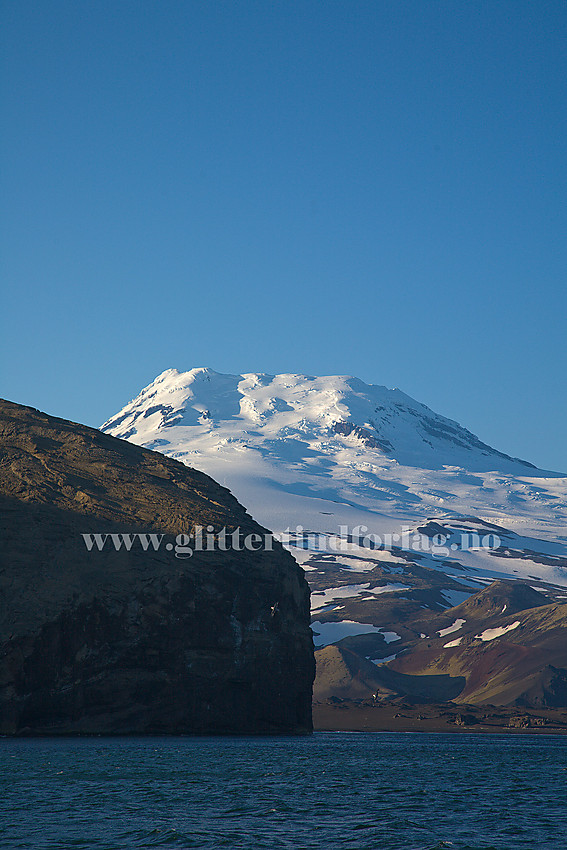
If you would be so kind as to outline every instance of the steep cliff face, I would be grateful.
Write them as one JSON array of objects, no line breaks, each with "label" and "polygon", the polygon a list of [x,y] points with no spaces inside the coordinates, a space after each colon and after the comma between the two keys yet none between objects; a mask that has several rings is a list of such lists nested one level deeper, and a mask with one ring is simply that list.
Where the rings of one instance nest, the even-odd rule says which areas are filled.
[{"label": "steep cliff face", "polygon": [[[314,670],[312,637],[309,627],[309,591],[301,569],[276,540],[266,550],[263,530],[227,490],[208,477],[178,462],[93,430],[5,401],[0,402],[0,734],[123,733],[305,733],[311,731],[311,692]],[[179,541],[178,534],[190,534],[196,526],[242,533],[224,544],[214,537],[214,549],[199,552],[195,538]],[[84,540],[83,535],[123,535],[118,552],[113,538]],[[251,539],[250,549],[243,548],[245,539]]]}]

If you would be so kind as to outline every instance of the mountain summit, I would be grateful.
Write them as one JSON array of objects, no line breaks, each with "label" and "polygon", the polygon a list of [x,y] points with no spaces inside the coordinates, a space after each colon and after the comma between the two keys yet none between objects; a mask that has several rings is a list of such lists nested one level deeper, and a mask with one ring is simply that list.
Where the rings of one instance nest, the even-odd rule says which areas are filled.
[{"label": "mountain summit", "polygon": [[120,431],[123,438],[165,428],[192,426],[194,435],[216,437],[229,433],[234,437],[249,436],[256,449],[262,444],[273,448],[271,441],[296,439],[301,443],[316,443],[317,452],[330,456],[338,449],[362,447],[374,449],[403,465],[436,468],[440,465],[462,466],[477,470],[525,471],[536,466],[493,449],[457,423],[437,414],[399,390],[367,384],[355,377],[345,376],[316,377],[292,374],[272,375],[253,373],[241,375],[225,375],[208,368],[198,368],[181,373],[174,369],[164,371],[116,416],[104,423],[102,431]]},{"label": "mountain summit", "polygon": [[298,524],[319,530],[321,514],[335,517],[337,526],[364,523],[374,531],[391,531],[396,523],[417,522],[428,516],[474,515],[504,525],[554,534],[567,525],[567,480],[556,473],[542,472],[531,464],[491,448],[459,424],[437,414],[399,390],[365,383],[355,377],[251,374],[225,375],[204,367],[182,372],[172,369],[163,372],[130,403],[101,426],[105,432],[163,452],[211,474],[232,489],[258,519],[273,528]]}]

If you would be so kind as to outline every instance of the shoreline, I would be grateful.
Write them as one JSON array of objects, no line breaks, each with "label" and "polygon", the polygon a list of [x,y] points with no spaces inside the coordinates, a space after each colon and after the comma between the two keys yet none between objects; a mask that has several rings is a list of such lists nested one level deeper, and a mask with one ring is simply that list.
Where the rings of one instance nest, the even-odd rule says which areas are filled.
[{"label": "shoreline", "polygon": [[528,709],[521,707],[507,707],[487,705],[461,705],[456,703],[411,705],[404,703],[375,703],[371,700],[346,700],[330,699],[313,704],[313,727],[315,732],[432,732],[456,734],[462,733],[489,734],[493,733],[516,734],[543,734],[562,735],[567,734],[567,708]]}]

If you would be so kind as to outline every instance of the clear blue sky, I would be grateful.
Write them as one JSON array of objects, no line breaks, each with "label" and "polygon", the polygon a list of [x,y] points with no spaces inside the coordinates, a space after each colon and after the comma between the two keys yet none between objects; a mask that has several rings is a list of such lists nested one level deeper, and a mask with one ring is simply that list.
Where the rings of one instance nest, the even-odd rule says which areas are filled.
[{"label": "clear blue sky", "polygon": [[250,371],[354,374],[368,382],[397,386],[442,414],[458,420],[497,448],[549,468],[567,471],[565,351],[567,305],[566,280],[567,3],[531,1],[325,0],[200,0],[71,0],[4,0],[2,7],[2,266],[3,290],[1,395],[60,416],[98,426],[164,369],[203,366],[234,373]]}]

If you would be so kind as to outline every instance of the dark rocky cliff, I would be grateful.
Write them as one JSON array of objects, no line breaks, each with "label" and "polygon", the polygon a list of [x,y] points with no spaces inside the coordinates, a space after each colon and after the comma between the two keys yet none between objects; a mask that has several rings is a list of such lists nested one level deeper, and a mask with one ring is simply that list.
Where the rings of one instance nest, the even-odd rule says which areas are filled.
[{"label": "dark rocky cliff", "polygon": [[[311,732],[311,691],[315,667],[309,618],[309,590],[301,569],[276,540],[271,551],[202,551],[183,559],[175,557],[175,537],[198,526],[242,530],[243,535],[264,533],[229,492],[207,476],[163,456],[88,428],[8,402],[0,401],[0,734],[129,733],[285,734]],[[107,545],[87,551],[82,533],[164,533],[160,549],[144,551],[138,539],[128,551]]]}]

